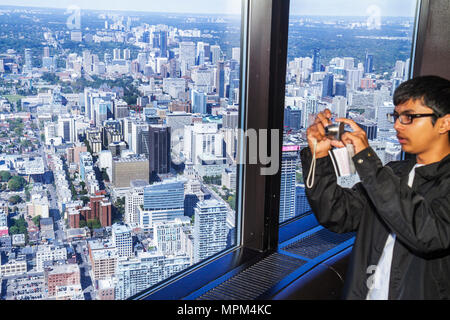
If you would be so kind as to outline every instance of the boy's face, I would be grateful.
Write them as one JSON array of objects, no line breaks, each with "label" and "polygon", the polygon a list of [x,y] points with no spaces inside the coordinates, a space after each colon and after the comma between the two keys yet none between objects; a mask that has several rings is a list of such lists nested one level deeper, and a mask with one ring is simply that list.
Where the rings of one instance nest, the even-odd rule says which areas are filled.
[{"label": "boy's face", "polygon": [[[414,154],[422,154],[432,150],[437,142],[440,135],[437,125],[433,127],[432,117],[423,117],[421,118],[414,118],[411,124],[401,124],[399,120],[395,121],[394,128],[397,132],[397,137],[402,147],[402,151]],[[433,110],[430,108],[423,105],[419,99],[414,101],[410,99],[406,102],[395,107],[395,112],[400,114],[404,113],[413,114],[432,114]]]}]

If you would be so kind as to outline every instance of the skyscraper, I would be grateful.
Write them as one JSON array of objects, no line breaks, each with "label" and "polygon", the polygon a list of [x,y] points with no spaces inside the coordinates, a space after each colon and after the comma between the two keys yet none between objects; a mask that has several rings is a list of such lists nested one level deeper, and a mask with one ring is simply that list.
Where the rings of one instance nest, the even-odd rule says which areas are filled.
[{"label": "skyscraper", "polygon": [[170,172],[171,158],[170,152],[171,152],[170,144],[171,142],[171,133],[170,128],[166,125],[149,125],[149,156],[150,174],[165,174]]},{"label": "skyscraper", "polygon": [[364,64],[364,73],[372,73],[373,71],[373,55],[369,55],[368,52],[368,50],[366,50],[366,52]]},{"label": "skyscraper", "polygon": [[319,72],[321,71],[320,56],[320,50],[319,48],[315,48],[313,52],[313,60],[312,71],[315,72]]},{"label": "skyscraper", "polygon": [[280,200],[280,204],[279,219],[280,223],[292,218],[295,216],[295,201],[296,191],[295,187],[296,177],[296,166],[298,157],[297,152],[286,151],[282,153],[281,170],[281,179]]},{"label": "skyscraper", "polygon": [[116,247],[118,251],[119,257],[129,257],[133,255],[132,240],[131,231],[128,227],[124,225],[114,224],[112,227],[112,238],[114,246]]},{"label": "skyscraper", "polygon": [[225,76],[224,63],[223,61],[219,61],[218,63],[217,61],[216,80],[216,91],[219,96],[219,98],[221,98],[225,97]]},{"label": "skyscraper", "polygon": [[326,74],[323,80],[323,86],[322,93],[322,97],[332,97],[333,95],[333,88],[334,78],[333,74],[329,73],[327,74]]},{"label": "skyscraper", "polygon": [[202,92],[203,91],[192,90],[191,92],[192,112],[195,113],[205,114],[207,113],[206,106],[206,101],[207,97],[206,93]]},{"label": "skyscraper", "polygon": [[225,249],[226,247],[228,230],[226,226],[227,208],[224,202],[213,199],[198,202],[194,210],[195,211],[194,226],[194,263],[205,259]]}]

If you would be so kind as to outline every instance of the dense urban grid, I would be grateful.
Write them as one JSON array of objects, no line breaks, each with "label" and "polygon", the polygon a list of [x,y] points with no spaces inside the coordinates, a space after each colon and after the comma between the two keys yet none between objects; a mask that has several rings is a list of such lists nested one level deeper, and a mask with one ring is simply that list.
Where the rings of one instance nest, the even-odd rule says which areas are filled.
[{"label": "dense urban grid", "polygon": [[[238,157],[240,90],[240,17],[139,13],[65,10],[0,6],[0,267],[1,299],[95,299],[102,300],[125,299],[217,253],[236,245],[236,176]],[[329,51],[318,46],[303,54],[302,44],[291,39],[299,26],[306,35],[321,27],[336,31],[337,38],[367,37],[367,27],[351,20],[315,17],[291,19],[290,50],[299,53],[288,61],[280,214],[280,220],[284,221],[308,211],[298,153],[306,144],[305,129],[314,113],[329,107],[337,116],[348,116],[356,120],[368,133],[371,145],[385,162],[399,157],[400,150],[385,115],[393,110],[392,91],[408,77],[412,22],[404,19],[386,24],[393,33],[367,43],[361,60],[348,54],[325,59]],[[378,41],[396,43],[406,52],[402,60],[383,58],[377,70],[377,57],[372,53]],[[342,184],[352,184],[355,177],[349,177]],[[392,70],[384,71],[389,62]]]}]

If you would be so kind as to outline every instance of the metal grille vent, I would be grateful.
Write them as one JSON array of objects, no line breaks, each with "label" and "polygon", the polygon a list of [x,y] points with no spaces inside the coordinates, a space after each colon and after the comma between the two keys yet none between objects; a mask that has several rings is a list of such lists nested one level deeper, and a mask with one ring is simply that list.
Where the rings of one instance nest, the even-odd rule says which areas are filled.
[{"label": "metal grille vent", "polygon": [[352,238],[356,233],[350,233],[340,234],[332,232],[326,229],[321,229],[321,230],[313,234],[307,236],[301,239],[282,248],[282,250],[310,259],[316,258],[317,257],[340,244]]},{"label": "metal grille vent", "polygon": [[307,262],[305,261],[278,253],[274,253],[253,265],[197,298],[197,300],[254,300],[266,292],[285,277]]}]

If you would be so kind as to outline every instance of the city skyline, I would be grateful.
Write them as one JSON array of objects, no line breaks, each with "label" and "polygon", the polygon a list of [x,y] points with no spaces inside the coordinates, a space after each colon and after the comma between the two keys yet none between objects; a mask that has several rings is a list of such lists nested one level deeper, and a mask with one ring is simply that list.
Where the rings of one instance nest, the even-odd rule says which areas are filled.
[{"label": "city skyline", "polygon": [[[64,0],[60,1],[54,0],[46,0],[40,1],[37,5],[35,1],[25,0],[4,0],[0,2],[0,6],[14,6],[52,8],[66,9],[70,7],[76,6],[83,10],[127,11],[169,13],[204,14],[223,14],[237,15],[241,13],[241,0],[228,0],[215,3],[207,0],[192,0],[188,2],[174,1],[135,1],[127,2],[125,6],[123,1],[114,0],[116,1],[101,0],[93,2],[86,0]],[[294,16],[368,16],[379,13],[383,17],[404,17],[413,15],[416,9],[416,1],[404,0],[391,1],[387,0],[379,0],[375,7],[373,1],[369,0],[362,0],[357,2],[345,0],[321,0],[319,4],[314,0],[293,0],[290,5],[290,14]]]}]

